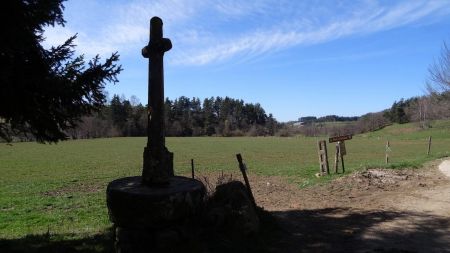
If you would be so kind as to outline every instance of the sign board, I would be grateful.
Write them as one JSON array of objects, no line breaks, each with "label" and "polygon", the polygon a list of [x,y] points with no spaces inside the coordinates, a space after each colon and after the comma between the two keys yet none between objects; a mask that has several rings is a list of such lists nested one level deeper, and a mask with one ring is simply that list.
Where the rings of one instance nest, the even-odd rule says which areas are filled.
[{"label": "sign board", "polygon": [[343,136],[338,136],[329,138],[329,143],[331,143],[335,142],[348,140],[352,139],[352,135],[345,135]]},{"label": "sign board", "polygon": [[346,155],[346,150],[345,143],[344,141],[340,141],[339,143],[340,155],[342,156]]}]

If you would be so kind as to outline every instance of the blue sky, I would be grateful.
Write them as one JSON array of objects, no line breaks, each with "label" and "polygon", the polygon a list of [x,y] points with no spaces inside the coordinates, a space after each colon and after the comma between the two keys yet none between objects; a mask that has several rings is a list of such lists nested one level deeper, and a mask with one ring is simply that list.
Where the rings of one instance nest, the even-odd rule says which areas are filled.
[{"label": "blue sky", "polygon": [[227,96],[254,103],[258,102],[279,121],[294,120],[303,116],[322,116],[332,114],[347,116],[355,116],[388,108],[396,100],[424,94],[428,67],[439,54],[443,41],[450,42],[450,0],[428,1],[413,0],[383,1],[367,0],[363,1],[315,0],[304,1],[270,0],[247,1],[241,0],[146,0],[68,0],[64,14],[67,23],[65,27],[49,27],[45,32],[45,47],[60,44],[71,35],[78,33],[77,53],[92,57],[96,54],[105,57],[118,50],[124,71],[119,75],[119,84],[106,86],[107,93],[123,95],[128,98],[135,94],[144,105],[147,101],[147,60],[141,56],[141,50],[148,42],[150,17],[160,16],[164,23],[164,36],[171,39],[174,48],[165,55],[165,95],[172,99],[182,96],[204,98],[214,96]]}]

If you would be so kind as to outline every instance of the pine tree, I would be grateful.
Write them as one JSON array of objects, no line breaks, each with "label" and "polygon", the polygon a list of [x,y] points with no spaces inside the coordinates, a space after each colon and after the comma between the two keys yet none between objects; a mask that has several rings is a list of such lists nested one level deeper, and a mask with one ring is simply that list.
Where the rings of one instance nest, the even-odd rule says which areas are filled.
[{"label": "pine tree", "polygon": [[44,39],[43,34],[45,26],[64,25],[65,21],[63,17],[63,0],[9,0],[2,3],[0,14],[0,32],[2,33],[0,41],[0,138],[11,141],[13,135],[28,135],[40,142],[56,142],[66,138],[66,131],[77,126],[83,116],[100,110],[105,101],[104,88],[107,82],[118,82],[117,76],[122,70],[121,66],[117,64],[119,57],[116,52],[102,63],[97,55],[86,64],[83,55],[75,56],[74,52],[76,35],[69,38],[64,44],[45,50],[42,45]]}]

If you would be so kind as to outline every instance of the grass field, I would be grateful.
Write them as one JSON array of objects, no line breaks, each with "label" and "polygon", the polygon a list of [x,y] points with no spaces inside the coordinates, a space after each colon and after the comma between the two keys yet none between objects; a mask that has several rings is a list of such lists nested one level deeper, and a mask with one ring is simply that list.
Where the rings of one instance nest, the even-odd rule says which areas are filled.
[{"label": "grass field", "polygon": [[[56,238],[81,238],[104,232],[110,227],[105,200],[105,191],[107,183],[116,178],[141,174],[141,169],[143,148],[146,142],[146,138],[112,138],[110,139],[80,140],[68,141],[50,145],[31,143],[0,144],[0,241],[22,238],[28,235],[52,235]],[[251,173],[284,176],[301,187],[314,183],[328,180],[334,176],[318,179],[313,175],[319,171],[316,142],[319,138],[294,137],[290,138],[262,137],[242,137],[230,138],[208,137],[191,138],[167,138],[167,147],[175,153],[175,169],[177,174],[188,174],[190,170],[190,158],[194,159],[198,173],[205,171],[222,171],[238,174],[237,163],[234,154],[241,153]],[[383,167],[386,139],[391,143],[390,167],[418,167],[426,161],[450,155],[450,121],[433,122],[433,127],[422,131],[415,124],[394,125],[375,132],[356,136],[351,140],[346,142],[347,152],[345,159],[347,173],[366,167]],[[433,139],[430,157],[426,155],[428,135]],[[328,144],[331,164],[334,146]]]}]

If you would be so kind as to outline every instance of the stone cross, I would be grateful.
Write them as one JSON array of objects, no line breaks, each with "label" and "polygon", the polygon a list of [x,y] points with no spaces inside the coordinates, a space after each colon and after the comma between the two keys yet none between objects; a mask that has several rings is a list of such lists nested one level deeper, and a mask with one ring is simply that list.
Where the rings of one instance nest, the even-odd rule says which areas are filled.
[{"label": "stone cross", "polygon": [[169,51],[172,47],[171,41],[163,36],[162,28],[163,24],[162,20],[158,17],[153,17],[150,21],[150,39],[149,44],[142,49],[142,55],[149,60],[148,98],[148,120],[147,135],[148,133],[147,145],[144,149],[144,155],[142,179],[145,185],[155,185],[168,184],[170,176],[173,176],[173,153],[169,152],[165,146],[164,93],[164,84],[163,57],[165,52]]}]

